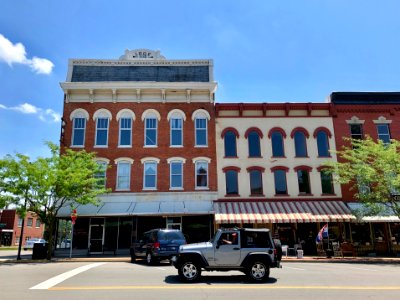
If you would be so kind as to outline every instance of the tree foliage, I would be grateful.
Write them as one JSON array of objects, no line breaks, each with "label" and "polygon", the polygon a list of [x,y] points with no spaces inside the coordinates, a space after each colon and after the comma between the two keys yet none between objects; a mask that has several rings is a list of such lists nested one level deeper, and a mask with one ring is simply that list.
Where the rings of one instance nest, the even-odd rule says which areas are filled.
[{"label": "tree foliage", "polygon": [[341,184],[348,184],[355,193],[355,197],[368,208],[364,213],[371,215],[376,214],[387,208],[391,209],[397,216],[400,216],[400,202],[393,196],[400,194],[400,142],[392,139],[390,144],[385,144],[381,140],[375,141],[368,136],[365,140],[344,138],[349,141],[350,146],[344,146],[341,151],[336,151],[338,157],[342,159],[342,162],[329,162],[324,164],[327,168],[326,170],[334,174],[337,181]]},{"label": "tree foliage", "polygon": [[[56,222],[56,218],[58,213],[61,208],[70,205],[72,210],[78,204],[98,204],[98,195],[107,192],[105,188],[99,184],[99,179],[96,178],[96,174],[104,171],[100,165],[95,162],[95,153],[89,153],[85,151],[74,151],[68,148],[61,156],[59,147],[53,143],[47,142],[51,152],[51,156],[46,158],[40,157],[32,162],[28,156],[16,153],[15,157],[8,155],[3,159],[0,159],[0,204],[6,205],[10,204],[14,204],[20,212],[31,211],[35,212],[46,227],[46,231],[50,233],[47,238],[49,243],[50,250],[53,243],[53,234]],[[51,251],[48,252],[47,259],[51,259]]]}]

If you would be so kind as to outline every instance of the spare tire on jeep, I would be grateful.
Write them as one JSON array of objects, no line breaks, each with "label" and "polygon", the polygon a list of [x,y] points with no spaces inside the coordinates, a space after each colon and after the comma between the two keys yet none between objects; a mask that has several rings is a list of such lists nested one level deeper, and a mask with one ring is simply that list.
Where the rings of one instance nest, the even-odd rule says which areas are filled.
[{"label": "spare tire on jeep", "polygon": [[281,241],[278,239],[274,239],[273,242],[274,240],[274,245],[276,250],[277,256],[277,260],[280,261],[281,261],[282,255],[282,248]]}]

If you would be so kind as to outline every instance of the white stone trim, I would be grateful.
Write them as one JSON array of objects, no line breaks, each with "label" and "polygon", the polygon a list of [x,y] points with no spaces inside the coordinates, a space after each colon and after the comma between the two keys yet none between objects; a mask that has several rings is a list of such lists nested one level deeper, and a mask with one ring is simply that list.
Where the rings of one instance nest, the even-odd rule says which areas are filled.
[{"label": "white stone trim", "polygon": [[373,120],[374,124],[391,124],[392,122],[392,120],[387,120],[384,116],[380,116],[377,120]]},{"label": "white stone trim", "polygon": [[204,114],[208,120],[209,122],[211,118],[211,117],[208,111],[203,109],[198,109],[194,111],[192,115],[192,120],[194,121],[198,114]]},{"label": "white stone trim", "polygon": [[174,115],[178,115],[182,117],[181,118],[185,121],[186,121],[186,116],[184,112],[182,110],[178,109],[174,109],[170,111],[167,116],[167,120],[169,121]]},{"label": "white stone trim", "polygon": [[149,161],[156,162],[158,165],[160,161],[160,159],[159,158],[153,157],[147,157],[143,158],[140,160],[143,165],[146,162],[151,162]]},{"label": "white stone trim", "polygon": [[111,122],[112,118],[112,115],[110,111],[106,109],[103,108],[98,110],[93,114],[93,120],[95,120],[101,117],[102,118],[107,117]]},{"label": "white stone trim", "polygon": [[132,110],[128,109],[124,109],[120,110],[117,114],[116,119],[118,121],[124,116],[122,115],[126,115],[130,114],[129,115],[133,120],[134,122],[136,118],[136,117],[134,112]]},{"label": "white stone trim", "polygon": [[186,159],[181,157],[172,157],[167,159],[167,163],[169,164],[174,161],[178,161],[184,163],[186,163]]},{"label": "white stone trim", "polygon": [[364,124],[365,122],[365,120],[361,120],[356,116],[352,116],[350,120],[346,120],[346,123],[349,124]]},{"label": "white stone trim", "polygon": [[116,159],[115,158],[114,163],[117,164],[122,161],[127,161],[131,163],[129,164],[133,164],[134,160],[130,158],[126,157],[121,157]]},{"label": "white stone trim", "polygon": [[194,164],[199,161],[206,161],[207,163],[211,163],[211,159],[207,157],[196,157],[192,159],[192,161]]},{"label": "white stone trim", "polygon": [[96,157],[95,160],[97,163],[98,161],[105,162],[107,164],[111,163],[110,162],[110,160],[106,158],[100,157]]},{"label": "white stone trim", "polygon": [[89,118],[89,113],[85,110],[81,108],[78,108],[71,112],[70,117],[71,122],[74,118],[80,117],[84,117],[88,122]]},{"label": "white stone trim", "polygon": [[147,115],[152,114],[154,114],[156,117],[159,122],[161,118],[161,117],[160,113],[157,110],[153,109],[149,109],[145,110],[142,114],[141,119],[143,122],[147,116]]}]

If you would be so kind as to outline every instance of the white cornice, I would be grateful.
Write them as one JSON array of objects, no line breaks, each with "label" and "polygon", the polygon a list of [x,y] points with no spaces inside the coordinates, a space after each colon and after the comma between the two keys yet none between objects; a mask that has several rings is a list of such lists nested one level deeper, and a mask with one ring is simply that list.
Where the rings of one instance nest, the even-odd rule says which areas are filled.
[{"label": "white cornice", "polygon": [[213,60],[211,59],[175,60],[134,60],[128,61],[120,60],[98,59],[69,59],[69,66],[75,65],[96,66],[167,66],[171,65],[178,66],[213,66]]}]

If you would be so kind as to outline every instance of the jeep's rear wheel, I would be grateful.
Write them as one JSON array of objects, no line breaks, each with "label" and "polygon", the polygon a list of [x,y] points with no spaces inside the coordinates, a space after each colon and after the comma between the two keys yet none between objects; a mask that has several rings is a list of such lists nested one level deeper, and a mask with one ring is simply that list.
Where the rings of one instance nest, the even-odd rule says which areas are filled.
[{"label": "jeep's rear wheel", "polygon": [[248,269],[247,272],[249,279],[255,282],[262,282],[268,279],[269,277],[269,271],[270,273],[269,267],[264,263],[266,262],[259,261],[255,261],[250,264]]},{"label": "jeep's rear wheel", "polygon": [[153,256],[151,252],[148,252],[146,255],[146,259],[147,265],[153,265],[157,263],[157,259]]},{"label": "jeep's rear wheel", "polygon": [[200,266],[196,263],[194,262],[189,261],[182,263],[178,270],[178,273],[181,280],[185,282],[194,282],[198,280],[200,278],[201,274],[201,270]]}]

